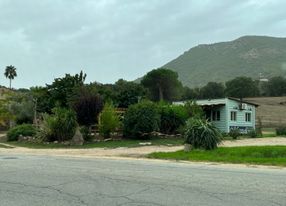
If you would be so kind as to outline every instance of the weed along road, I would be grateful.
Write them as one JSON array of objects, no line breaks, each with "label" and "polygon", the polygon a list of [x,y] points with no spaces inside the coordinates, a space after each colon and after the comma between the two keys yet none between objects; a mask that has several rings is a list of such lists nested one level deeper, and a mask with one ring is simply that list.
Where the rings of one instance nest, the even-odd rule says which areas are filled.
[{"label": "weed along road", "polygon": [[286,205],[286,169],[252,168],[240,166],[223,166],[194,163],[189,164],[164,161],[121,159],[107,159],[75,158],[44,156],[20,155],[0,155],[0,206],[7,206],[76,206],[83,205],[98,206],[102,205],[107,206],[126,206],[149,205],[160,206],[188,205],[202,206],[206,205],[213,206],[230,205],[235,206],[248,205],[255,206]]}]

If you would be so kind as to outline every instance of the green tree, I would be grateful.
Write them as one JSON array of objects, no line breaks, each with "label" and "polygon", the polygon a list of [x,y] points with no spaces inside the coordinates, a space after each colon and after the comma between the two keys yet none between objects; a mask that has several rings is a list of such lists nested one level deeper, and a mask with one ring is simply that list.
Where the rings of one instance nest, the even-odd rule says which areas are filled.
[{"label": "green tree", "polygon": [[99,128],[100,134],[106,138],[109,138],[111,133],[112,133],[119,127],[120,123],[119,117],[116,113],[115,109],[111,103],[106,103],[100,115]]},{"label": "green tree", "polygon": [[69,104],[71,108],[73,108],[76,113],[78,122],[81,125],[90,126],[93,124],[97,123],[99,113],[100,113],[103,107],[103,101],[101,97],[96,91],[94,87],[90,86],[83,86],[76,88],[73,92],[73,93],[69,99]]},{"label": "green tree", "polygon": [[16,76],[17,78],[17,74],[16,69],[14,66],[10,65],[11,66],[7,66],[4,73],[5,77],[9,79],[10,83],[9,82],[9,86],[10,90],[12,88],[11,85],[12,81]]},{"label": "green tree", "polygon": [[175,72],[171,70],[163,68],[159,68],[151,71],[146,74],[143,78],[141,82],[144,87],[148,89],[149,89],[151,95],[151,99],[156,101],[160,101],[164,100],[167,101],[171,101],[176,99],[181,95],[182,89],[182,85],[180,81],[178,79],[178,74]]},{"label": "green tree", "polygon": [[115,84],[114,88],[115,92],[115,101],[118,107],[123,108],[128,108],[130,105],[138,103],[140,100],[146,97],[146,93],[147,93],[144,87],[140,84],[135,83],[133,82],[129,82],[122,79],[119,79]]},{"label": "green tree", "polygon": [[65,77],[61,78],[56,78],[52,84],[47,86],[48,91],[52,99],[52,101],[56,103],[58,105],[56,106],[64,107],[68,107],[68,99],[72,94],[75,88],[84,85],[85,77],[86,79],[86,73],[85,75],[82,71],[78,74],[74,75],[66,74]]},{"label": "green tree", "polygon": [[259,89],[257,83],[250,78],[241,76],[243,77],[238,77],[234,79],[227,82],[226,83],[226,95],[230,97],[236,97],[241,99],[246,97],[250,97],[259,96]]},{"label": "green tree", "polygon": [[286,79],[280,76],[276,77],[274,77],[270,79],[266,86],[266,88],[267,92],[266,92],[268,96],[282,96],[286,95]]},{"label": "green tree", "polygon": [[188,87],[184,87],[183,90],[182,98],[180,99],[185,100],[192,100],[200,98],[200,88],[192,88],[192,89]]},{"label": "green tree", "polygon": [[225,96],[224,91],[225,93],[225,89],[223,84],[221,83],[213,82],[209,82],[206,86],[202,87],[200,93],[200,97],[204,99],[210,99],[221,98]]}]

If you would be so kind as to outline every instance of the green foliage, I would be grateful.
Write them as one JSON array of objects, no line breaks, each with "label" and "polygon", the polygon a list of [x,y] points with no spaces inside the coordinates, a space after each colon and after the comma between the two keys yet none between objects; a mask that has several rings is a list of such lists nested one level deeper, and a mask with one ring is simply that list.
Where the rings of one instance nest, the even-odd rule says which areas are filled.
[{"label": "green foliage", "polygon": [[268,83],[266,85],[266,92],[267,96],[285,96],[286,94],[286,78],[279,76],[278,76],[270,79]]},{"label": "green foliage", "polygon": [[37,135],[41,140],[50,142],[53,141],[60,141],[60,142],[72,139],[75,133],[77,125],[76,116],[75,112],[71,110],[63,108],[54,108],[53,110],[53,114],[49,115],[44,115],[44,119],[42,124],[41,124],[39,132]]},{"label": "green foliage", "polygon": [[106,103],[100,115],[100,121],[99,128],[100,134],[106,138],[109,138],[112,132],[113,133],[120,125],[119,116],[117,115],[115,110],[112,104],[108,103]]},{"label": "green foliage", "polygon": [[18,125],[10,129],[7,134],[7,140],[10,141],[17,141],[20,135],[21,136],[34,136],[36,134],[36,130],[34,126],[30,124],[21,124],[23,125]]},{"label": "green foliage", "polygon": [[10,80],[10,86],[9,86],[11,90],[11,82],[16,76],[17,78],[17,74],[16,69],[14,66],[10,65],[11,66],[6,66],[4,76]]},{"label": "green foliage", "polygon": [[56,101],[50,94],[47,87],[33,87],[29,89],[33,100],[36,104],[36,108],[37,112],[42,113],[51,113],[53,108],[55,107],[55,101]]},{"label": "green foliage", "polygon": [[7,100],[1,100],[0,98],[0,127],[7,127],[9,120],[15,119],[14,118],[13,114],[11,114],[10,110],[9,112]]},{"label": "green foliage", "polygon": [[29,124],[33,123],[34,113],[34,103],[32,97],[29,92],[25,91],[26,92],[19,92],[15,93],[8,98],[9,102],[9,109],[11,113],[15,118],[16,123],[18,124],[29,123]]},{"label": "green foliage", "polygon": [[139,139],[143,139],[150,138],[150,134],[155,131],[159,130],[160,121],[160,117],[157,106],[153,103],[148,101],[143,101],[139,103],[134,105],[131,105],[126,112],[124,116],[124,122],[123,133],[125,137]]},{"label": "green foliage", "polygon": [[255,129],[250,129],[252,130],[248,130],[247,135],[248,137],[253,138],[261,137],[256,131]]},{"label": "green foliage", "polygon": [[192,88],[205,85],[210,81],[223,82],[230,80],[238,76],[245,75],[256,79],[261,72],[265,77],[278,76],[285,76],[286,43],[285,38],[278,38],[262,36],[245,36],[232,41],[206,45],[200,45],[192,48],[164,66],[164,67],[172,70],[178,72],[180,79],[184,85]]},{"label": "green foliage", "polygon": [[200,98],[205,99],[210,99],[221,98],[225,97],[225,92],[224,94],[225,89],[223,84],[221,83],[213,82],[209,82],[206,86],[202,87],[200,93]]},{"label": "green foliage", "polygon": [[280,128],[276,128],[276,134],[279,135],[286,135],[286,127],[278,127]]},{"label": "green foliage", "polygon": [[151,95],[151,99],[156,101],[160,101],[164,100],[167,101],[171,101],[176,99],[179,98],[183,89],[181,82],[178,79],[178,74],[175,72],[171,70],[163,68],[159,68],[151,71],[146,74],[143,78],[141,82],[143,86],[149,90]]},{"label": "green foliage", "polygon": [[236,140],[239,136],[241,136],[240,130],[238,129],[231,129],[229,133],[229,136]]},{"label": "green foliage", "polygon": [[196,102],[192,101],[189,101],[185,103],[185,107],[188,113],[189,117],[191,117],[195,118],[200,119],[204,117],[204,112],[201,106],[197,105]]},{"label": "green foliage", "polygon": [[122,79],[119,79],[115,84],[114,88],[115,92],[115,96],[114,101],[119,108],[128,108],[130,105],[138,103],[140,100],[146,97],[146,93],[147,93],[146,89],[140,84],[135,83],[133,82],[129,82]]},{"label": "green foliage", "polygon": [[81,70],[80,74],[77,74],[73,76],[69,74],[66,74],[65,77],[61,78],[56,78],[54,81],[51,85],[47,85],[47,88],[52,102],[55,102],[55,104],[61,107],[68,107],[68,100],[69,98],[72,94],[75,88],[83,85],[86,77],[86,73],[85,75]]},{"label": "green foliage", "polygon": [[220,144],[222,137],[222,136],[219,130],[209,122],[206,120],[192,118],[188,120],[185,133],[184,135],[186,140],[185,142],[188,144],[191,144],[193,148],[197,148],[201,149],[210,150],[217,148],[218,144]]},{"label": "green foliage", "polygon": [[226,83],[226,92],[227,96],[232,97],[236,97],[241,99],[247,97],[259,96],[259,89],[257,83],[250,78],[248,77],[238,77],[234,79],[227,82]]},{"label": "green foliage", "polygon": [[182,126],[184,126],[188,118],[189,118],[188,113],[186,107],[179,105],[180,106],[165,104],[167,105],[161,105],[159,108],[161,118],[160,131],[161,133],[168,134],[173,134],[178,133]]},{"label": "green foliage", "polygon": [[82,86],[74,90],[73,94],[69,101],[71,102],[69,103],[76,113],[78,122],[81,125],[89,126],[98,122],[98,116],[101,111],[103,107],[103,102],[101,97],[92,87]]}]

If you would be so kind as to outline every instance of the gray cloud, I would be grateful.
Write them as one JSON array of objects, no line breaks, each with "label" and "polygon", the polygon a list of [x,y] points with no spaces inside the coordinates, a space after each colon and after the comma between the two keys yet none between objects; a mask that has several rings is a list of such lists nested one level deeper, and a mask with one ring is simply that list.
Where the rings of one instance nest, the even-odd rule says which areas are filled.
[{"label": "gray cloud", "polygon": [[[15,65],[18,69],[19,77],[14,82],[14,87],[28,87],[34,85],[43,85],[52,81],[54,77],[58,77],[68,73],[75,73],[83,68],[88,75],[88,81],[113,82],[120,78],[132,80],[144,74],[151,69],[161,66],[197,44],[231,40],[244,35],[263,35],[286,36],[286,17],[285,13],[286,1],[282,0],[243,0],[239,1],[235,0],[140,0],[40,0],[0,0],[0,68],[4,69],[6,65]],[[2,74],[0,80],[1,85],[7,85],[7,81]]]}]

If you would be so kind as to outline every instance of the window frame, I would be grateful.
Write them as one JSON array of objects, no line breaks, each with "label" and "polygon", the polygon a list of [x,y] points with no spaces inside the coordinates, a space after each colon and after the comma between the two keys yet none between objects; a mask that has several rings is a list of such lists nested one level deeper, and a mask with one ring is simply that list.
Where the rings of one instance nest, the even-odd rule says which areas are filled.
[{"label": "window frame", "polygon": [[230,119],[231,121],[236,122],[237,120],[237,111],[231,111],[230,114]]},{"label": "window frame", "polygon": [[250,112],[246,112],[245,115],[245,122],[251,122],[252,120],[251,113]]}]

